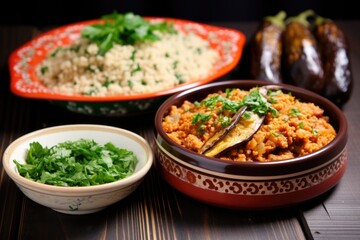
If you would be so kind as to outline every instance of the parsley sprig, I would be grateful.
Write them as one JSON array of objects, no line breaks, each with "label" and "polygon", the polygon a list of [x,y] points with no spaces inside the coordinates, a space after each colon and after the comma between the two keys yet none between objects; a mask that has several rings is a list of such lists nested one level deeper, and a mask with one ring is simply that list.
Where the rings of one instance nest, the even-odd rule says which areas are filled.
[{"label": "parsley sprig", "polygon": [[277,114],[277,110],[269,103],[265,97],[260,94],[259,88],[256,88],[243,98],[240,104],[242,106],[247,105],[250,109],[252,111],[262,116],[269,112],[275,115]]},{"label": "parsley sprig", "polygon": [[81,32],[82,36],[97,44],[100,49],[99,54],[103,55],[112,48],[114,44],[125,45],[131,45],[137,42],[152,41],[156,41],[161,38],[155,33],[157,31],[171,33],[176,33],[176,31],[171,23],[167,22],[151,23],[140,16],[132,13],[120,14],[115,12],[112,14],[106,15],[101,18],[105,21],[103,24],[95,24],[86,26]]},{"label": "parsley sprig", "polygon": [[[228,98],[227,97],[230,96],[233,89],[226,89],[226,97],[220,95],[215,95],[205,99],[199,103],[197,102],[195,103],[196,107],[201,105],[206,107],[211,110],[217,108],[219,102],[221,102],[221,107],[217,111],[221,113],[224,111],[230,111],[234,113],[238,112],[240,108],[244,106],[248,106],[248,110],[243,115],[244,119],[248,119],[250,116],[248,111],[252,111],[260,116],[262,116],[269,112],[275,116],[276,116],[278,112],[266,98],[260,94],[259,88],[255,88],[247,95],[240,101],[234,101]],[[208,113],[196,113],[192,118],[192,124],[203,124],[211,119],[212,115]],[[231,123],[231,119],[220,114],[219,121],[222,126],[226,126]]]},{"label": "parsley sprig", "polygon": [[[272,113],[273,115],[277,115],[277,110],[271,105],[265,97],[260,94],[259,88],[255,88],[239,102],[240,101],[234,101],[220,95],[216,95],[202,101],[201,104],[211,109],[215,108],[217,103],[220,102],[222,103],[222,109],[219,111],[227,110],[231,111],[235,113],[242,107],[246,105],[250,108],[248,109],[261,116],[264,115],[268,112]],[[227,95],[229,95],[229,91],[227,89]]]}]

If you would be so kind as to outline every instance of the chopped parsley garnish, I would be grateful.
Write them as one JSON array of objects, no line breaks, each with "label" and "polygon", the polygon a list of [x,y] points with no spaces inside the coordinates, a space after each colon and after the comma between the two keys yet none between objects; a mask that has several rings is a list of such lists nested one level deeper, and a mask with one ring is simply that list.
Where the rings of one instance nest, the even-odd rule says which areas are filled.
[{"label": "chopped parsley garnish", "polygon": [[201,105],[201,103],[197,101],[195,101],[194,104],[196,107],[200,107]]},{"label": "chopped parsley garnish", "polygon": [[69,50],[71,51],[78,52],[80,49],[81,45],[74,45],[70,47]]},{"label": "chopped parsley garnish", "polygon": [[91,96],[96,95],[99,91],[99,89],[97,88],[93,88],[90,90],[82,93],[85,95],[87,95]]},{"label": "chopped parsley garnish", "polygon": [[199,123],[201,124],[206,122],[211,119],[212,115],[209,113],[203,113],[205,114],[200,113],[196,113],[192,118],[192,124],[199,124]]},{"label": "chopped parsley garnish", "polygon": [[303,114],[296,108],[291,108],[290,113],[290,115],[297,117],[297,116],[301,116]]},{"label": "chopped parsley garnish", "polygon": [[245,120],[249,120],[251,117],[251,113],[249,111],[245,111],[243,115],[242,116],[243,119]]},{"label": "chopped parsley garnish", "polygon": [[[214,109],[219,101],[222,103],[222,109],[218,109],[220,113],[224,110],[228,110],[234,113],[238,111],[243,106],[247,105],[251,111],[260,115],[265,115],[268,111],[275,115],[277,114],[277,110],[268,102],[266,98],[261,95],[258,88],[253,90],[240,101],[234,101],[222,96],[218,95],[213,96],[202,101],[201,104],[202,104],[210,109]],[[226,96],[230,96],[233,89],[225,89]]]},{"label": "chopped parsley garnish", "polygon": [[282,90],[278,90],[274,91],[275,90],[269,90],[267,93],[268,96],[272,97],[280,95],[282,92]]},{"label": "chopped parsley garnish", "polygon": [[127,86],[128,85],[130,89],[132,88],[134,84],[132,80],[128,80],[127,82]]},{"label": "chopped parsley garnish", "polygon": [[101,18],[106,22],[99,24],[87,25],[81,32],[82,36],[97,44],[100,50],[98,54],[103,55],[112,48],[114,44],[125,45],[132,45],[137,42],[154,41],[160,40],[159,36],[154,33],[157,31],[171,33],[177,33],[172,24],[168,23],[169,22],[152,23],[137,15],[130,13],[120,14],[116,12],[112,14],[106,15]]},{"label": "chopped parsley garnish", "polygon": [[141,68],[139,64],[136,64],[135,68],[131,71],[131,76],[132,76],[137,72],[141,71]]},{"label": "chopped parsley garnish", "polygon": [[257,89],[251,91],[248,95],[243,98],[241,102],[241,106],[247,105],[250,109],[252,111],[260,115],[260,116],[264,115],[268,112],[270,112],[274,115],[277,115],[277,110],[268,102],[266,98],[261,95],[259,91],[259,88],[255,88]]},{"label": "chopped parsley garnish", "polygon": [[105,87],[111,86],[110,85],[114,82],[109,80],[110,79],[105,79],[107,80],[101,85]]},{"label": "chopped parsley garnish", "polygon": [[138,161],[134,153],[128,150],[119,148],[109,142],[102,146],[97,143],[93,140],[85,139],[81,139],[76,141],[68,141],[60,143],[50,148],[44,147],[38,142],[31,142],[26,158],[26,164],[22,164],[15,160],[14,161],[21,176],[45,184],[60,186],[86,186],[97,185],[117,181],[133,174]]},{"label": "chopped parsley garnish", "polygon": [[40,69],[41,74],[44,75],[47,71],[48,73],[49,68],[46,66],[42,66]]},{"label": "chopped parsley garnish", "polygon": [[50,55],[50,57],[56,57],[56,56],[62,49],[62,47],[59,47],[55,49]]},{"label": "chopped parsley garnish", "polygon": [[319,134],[318,130],[316,129],[312,129],[312,131],[313,135],[318,136]]},{"label": "chopped parsley garnish", "polygon": [[130,58],[133,62],[135,60],[135,56],[137,52],[136,50],[133,50],[131,54]]},{"label": "chopped parsley garnish", "polygon": [[232,119],[230,117],[222,115],[220,115],[218,119],[219,122],[222,127],[224,127],[230,125]]},{"label": "chopped parsley garnish", "polygon": [[279,133],[273,132],[272,131],[272,135],[275,137],[279,137],[281,135]]},{"label": "chopped parsley garnish", "polygon": [[229,98],[231,97],[231,92],[235,89],[231,88],[227,88],[225,91],[226,97]]},{"label": "chopped parsley garnish", "polygon": [[183,75],[179,73],[175,73],[175,76],[178,81],[179,84],[181,84],[185,82],[184,78],[183,80]]}]

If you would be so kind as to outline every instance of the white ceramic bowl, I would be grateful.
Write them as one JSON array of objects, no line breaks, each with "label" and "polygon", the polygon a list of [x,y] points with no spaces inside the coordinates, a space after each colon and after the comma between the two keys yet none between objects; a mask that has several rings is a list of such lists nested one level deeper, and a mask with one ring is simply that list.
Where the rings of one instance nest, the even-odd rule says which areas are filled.
[{"label": "white ceramic bowl", "polygon": [[[126,197],[134,191],[139,185],[144,177],[151,168],[153,161],[153,153],[147,141],[140,136],[130,131],[114,127],[99,125],[90,125],[81,124],[77,125],[66,125],[47,128],[35,131],[27,134],[17,139],[10,144],[5,151],[3,157],[3,165],[6,172],[24,194],[32,200],[40,204],[59,212],[70,214],[85,214],[99,211],[108,206]],[[68,140],[73,141],[80,139],[80,138],[91,139],[102,145],[111,142],[117,147],[126,149],[132,151],[139,160],[134,173],[130,176],[115,182],[95,186],[75,187],[65,187],[49,185],[32,181],[21,176],[18,172],[16,166],[13,161],[15,159],[21,163],[25,163],[25,156],[31,142],[38,141],[41,145],[49,147]]]}]

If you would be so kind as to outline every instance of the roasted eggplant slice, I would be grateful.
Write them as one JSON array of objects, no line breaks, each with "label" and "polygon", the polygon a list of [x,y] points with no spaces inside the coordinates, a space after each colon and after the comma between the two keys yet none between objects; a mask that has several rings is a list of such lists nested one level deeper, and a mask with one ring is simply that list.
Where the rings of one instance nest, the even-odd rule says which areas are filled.
[{"label": "roasted eggplant slice", "polygon": [[214,134],[202,147],[198,152],[202,154],[207,151],[211,148],[213,147],[220,141],[235,127],[237,123],[245,112],[247,107],[248,106],[243,106],[243,107],[239,109],[232,119],[230,125]]},{"label": "roasted eggplant slice", "polygon": [[235,125],[223,138],[210,148],[203,153],[207,156],[214,157],[223,152],[239,145],[247,141],[255,134],[262,124],[266,116],[260,116],[257,114],[250,111],[246,113],[246,118],[242,116]]},{"label": "roasted eggplant slice", "polygon": [[[265,114],[258,114],[252,111],[246,111],[252,107],[247,105],[243,105],[234,116],[230,125],[216,133],[207,141],[199,151],[199,153],[206,155],[206,156],[215,157],[221,153],[242,144],[250,139],[258,130],[262,124],[265,118]],[[265,99],[269,90],[277,90],[280,88],[275,85],[267,85],[259,88],[259,92]]]}]

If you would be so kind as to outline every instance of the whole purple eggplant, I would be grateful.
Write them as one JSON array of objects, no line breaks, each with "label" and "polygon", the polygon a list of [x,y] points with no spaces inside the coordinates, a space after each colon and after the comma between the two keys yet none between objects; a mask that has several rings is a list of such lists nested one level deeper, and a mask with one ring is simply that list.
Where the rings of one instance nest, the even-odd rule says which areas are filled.
[{"label": "whole purple eggplant", "polygon": [[284,56],[284,82],[308,89],[317,93],[322,94],[325,86],[324,73],[322,65],[322,61],[315,37],[311,31],[310,24],[307,20],[308,16],[314,13],[311,11],[307,11],[300,13],[297,17],[292,17],[287,20],[286,28],[283,34]]},{"label": "whole purple eggplant", "polygon": [[322,57],[325,81],[324,96],[326,97],[338,105],[342,105],[348,101],[352,92],[353,84],[353,79],[350,60],[348,41],[341,28],[333,21],[329,19],[324,19],[323,17],[317,16],[314,22],[314,27],[313,32],[319,44]]},{"label": "whole purple eggplant", "polygon": [[285,26],[284,19],[286,18],[286,14],[284,11],[280,11],[277,15],[265,17],[256,32],[251,42],[252,59],[251,60],[251,74],[252,78],[256,79],[269,81],[275,83],[282,83],[281,67],[282,47],[282,34],[284,30]]}]

